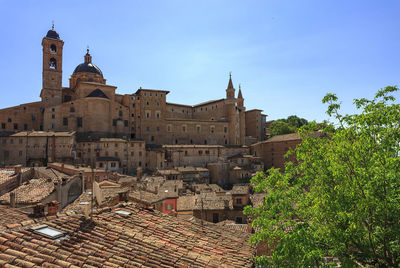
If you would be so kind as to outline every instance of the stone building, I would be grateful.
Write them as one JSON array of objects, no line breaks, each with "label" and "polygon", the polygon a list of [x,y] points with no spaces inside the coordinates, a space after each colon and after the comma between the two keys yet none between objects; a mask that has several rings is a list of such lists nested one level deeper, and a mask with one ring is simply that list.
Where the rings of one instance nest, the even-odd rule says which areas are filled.
[{"label": "stone building", "polygon": [[[106,169],[105,161],[110,165],[108,169],[125,173],[131,173],[139,167],[144,167],[146,162],[146,157],[145,142],[138,140],[127,140],[119,138],[99,138],[98,140],[92,141],[83,141],[77,142],[77,162],[99,168]],[[111,166],[114,162],[120,167]]]},{"label": "stone building", "polygon": [[[257,141],[262,140],[261,130],[256,128],[261,126],[263,120],[260,111],[246,113],[241,88],[237,95],[230,75],[225,97],[217,100],[213,100],[194,105],[186,105],[167,102],[167,90],[148,89],[140,88],[132,94],[116,94],[116,86],[108,85],[100,68],[94,64],[88,49],[83,62],[76,67],[70,77],[68,87],[62,87],[63,61],[63,50],[64,42],[53,27],[42,40],[43,53],[41,101],[23,104],[0,110],[0,130],[4,133],[12,133],[31,130],[38,131],[66,132],[75,131],[77,142],[105,138],[141,139],[148,144],[191,144],[214,145],[245,145],[246,136],[256,137]],[[258,133],[254,133],[254,127]]]},{"label": "stone building", "polygon": [[266,129],[265,130],[266,115],[261,113],[263,111],[258,109],[257,109],[253,109],[245,112],[246,130],[246,144],[252,144],[254,140],[257,142],[261,141],[265,139],[265,135]]},{"label": "stone building", "polygon": [[57,161],[64,162],[71,162],[74,157],[75,145],[75,132],[29,131],[24,131],[13,134],[0,137],[1,141],[0,152],[0,164],[4,166],[9,165],[20,164],[25,166],[44,165],[48,162],[53,162]]},{"label": "stone building", "polygon": [[296,146],[301,143],[301,139],[296,132],[291,134],[277,135],[267,140],[262,142],[256,143],[250,146],[252,154],[256,156],[261,158],[264,163],[266,170],[273,167],[281,169],[283,172],[286,161],[293,161],[296,159],[292,156],[291,158],[287,159],[283,156],[291,149],[295,149]]}]

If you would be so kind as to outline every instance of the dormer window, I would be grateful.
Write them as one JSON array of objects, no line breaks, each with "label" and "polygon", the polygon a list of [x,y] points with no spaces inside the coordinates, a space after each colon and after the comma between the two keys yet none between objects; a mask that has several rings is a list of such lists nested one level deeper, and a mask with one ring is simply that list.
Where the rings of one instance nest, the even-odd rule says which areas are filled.
[{"label": "dormer window", "polygon": [[52,44],[50,47],[50,52],[52,53],[56,53],[57,50],[56,45]]},{"label": "dormer window", "polygon": [[51,57],[50,62],[49,68],[52,69],[56,69],[56,61],[53,57],[52,59]]}]

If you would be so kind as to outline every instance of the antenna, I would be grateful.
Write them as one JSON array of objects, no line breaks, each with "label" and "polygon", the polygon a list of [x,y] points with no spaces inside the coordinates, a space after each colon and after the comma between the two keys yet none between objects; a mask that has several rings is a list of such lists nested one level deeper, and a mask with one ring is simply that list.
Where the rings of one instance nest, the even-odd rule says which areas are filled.
[{"label": "antenna", "polygon": [[54,32],[54,20],[52,20],[52,29]]}]

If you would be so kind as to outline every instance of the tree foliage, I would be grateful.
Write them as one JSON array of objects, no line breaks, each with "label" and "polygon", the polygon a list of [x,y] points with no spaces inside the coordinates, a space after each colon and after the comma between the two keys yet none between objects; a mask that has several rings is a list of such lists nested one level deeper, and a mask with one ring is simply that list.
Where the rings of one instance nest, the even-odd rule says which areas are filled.
[{"label": "tree foliage", "polygon": [[343,115],[339,113],[340,105],[335,94],[329,94],[324,97],[323,102],[329,104],[327,113],[337,119],[339,125],[335,130],[332,124],[327,124],[322,131],[325,135],[316,139],[312,134],[317,127],[315,122],[304,126],[298,130],[303,142],[291,153],[296,154],[298,165],[288,162],[283,173],[273,168],[268,171],[268,175],[259,172],[251,181],[256,184],[255,191],[267,191],[263,206],[256,208],[247,206],[244,211],[253,219],[252,224],[258,231],[250,238],[251,242],[263,241],[274,248],[271,255],[257,258],[260,263],[273,265],[277,267],[307,267],[322,266],[326,256],[338,257],[344,267],[360,266],[389,267],[399,267],[400,261],[400,105],[396,103],[393,93],[397,91],[397,87],[387,87],[378,92],[373,100],[361,99],[354,100],[355,106],[363,111],[359,114]]},{"label": "tree foliage", "polygon": [[279,119],[273,122],[270,127],[270,137],[277,135],[279,135],[293,133],[297,132],[298,128],[308,123],[306,119],[297,117],[296,115],[292,115],[285,119]]}]

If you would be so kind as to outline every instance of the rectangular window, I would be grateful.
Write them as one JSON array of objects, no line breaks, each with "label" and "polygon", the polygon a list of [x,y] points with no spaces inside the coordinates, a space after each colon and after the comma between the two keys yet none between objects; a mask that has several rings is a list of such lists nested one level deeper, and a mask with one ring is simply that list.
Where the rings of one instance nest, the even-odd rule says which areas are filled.
[{"label": "rectangular window", "polygon": [[55,115],[53,113],[52,115],[52,119],[55,119]]},{"label": "rectangular window", "polygon": [[146,131],[149,132],[150,131],[150,127],[146,127]]},{"label": "rectangular window", "polygon": [[159,119],[160,117],[160,112],[158,110],[156,113],[156,118]]},{"label": "rectangular window", "polygon": [[187,128],[186,125],[183,125],[182,128],[182,132],[186,132]]},{"label": "rectangular window", "polygon": [[28,125],[26,124],[24,124],[24,130],[27,130],[28,129]]},{"label": "rectangular window", "polygon": [[12,119],[10,118],[8,118],[8,122],[11,123],[12,121]]},{"label": "rectangular window", "polygon": [[68,119],[69,118],[65,117],[63,119],[63,124],[64,126],[68,126]]},{"label": "rectangular window", "polygon": [[18,124],[14,123],[14,130],[17,130],[18,128]]},{"label": "rectangular window", "polygon": [[201,130],[201,126],[200,125],[196,125],[197,134],[198,132],[199,134]]},{"label": "rectangular window", "polygon": [[4,129],[6,128],[6,123],[2,123],[1,125],[3,130]]},{"label": "rectangular window", "polygon": [[82,127],[83,125],[82,117],[77,117],[77,127]]},{"label": "rectangular window", "polygon": [[21,158],[22,154],[22,151],[19,151],[19,155]]},{"label": "rectangular window", "polygon": [[9,151],[4,151],[4,159],[8,160],[9,156]]},{"label": "rectangular window", "polygon": [[224,127],[224,133],[227,133],[228,128],[226,127]]},{"label": "rectangular window", "polygon": [[32,116],[32,121],[35,121],[36,119],[36,118],[33,114]]},{"label": "rectangular window", "polygon": [[23,143],[23,139],[19,139],[19,143],[22,144]]},{"label": "rectangular window", "polygon": [[113,126],[116,126],[117,122],[117,120],[115,119],[113,119]]},{"label": "rectangular window", "polygon": [[167,132],[172,132],[172,125],[168,124],[167,127]]},{"label": "rectangular window", "polygon": [[128,127],[128,120],[124,120],[124,126],[127,127]]}]

